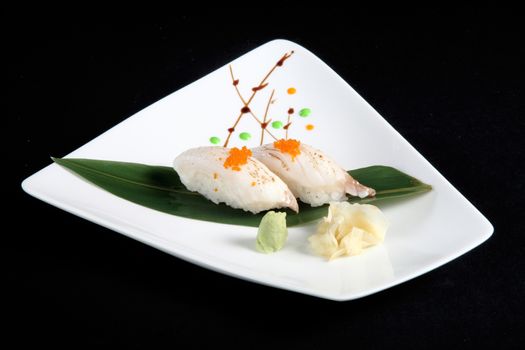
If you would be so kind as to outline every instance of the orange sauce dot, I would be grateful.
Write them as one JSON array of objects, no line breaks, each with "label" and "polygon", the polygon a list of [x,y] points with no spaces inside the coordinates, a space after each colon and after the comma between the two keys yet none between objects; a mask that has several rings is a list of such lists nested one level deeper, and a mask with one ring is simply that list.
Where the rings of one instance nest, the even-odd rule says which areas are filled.
[{"label": "orange sauce dot", "polygon": [[310,124],[307,124],[306,126],[306,130],[310,131],[314,129],[314,125]]},{"label": "orange sauce dot", "polygon": [[252,188],[254,186],[256,186],[256,182],[252,182],[251,184]]},{"label": "orange sauce dot", "polygon": [[287,89],[287,93],[291,95],[295,94],[296,93],[296,89],[293,87],[291,87]]}]

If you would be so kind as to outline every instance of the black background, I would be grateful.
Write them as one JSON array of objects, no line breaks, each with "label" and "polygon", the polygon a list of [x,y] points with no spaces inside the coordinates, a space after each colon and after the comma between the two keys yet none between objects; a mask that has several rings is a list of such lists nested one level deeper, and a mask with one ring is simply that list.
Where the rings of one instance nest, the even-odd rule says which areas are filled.
[{"label": "black background", "polygon": [[[167,24],[130,26],[50,23],[37,25],[24,22],[3,30],[8,88],[3,104],[8,106],[2,143],[4,187],[1,192],[11,205],[3,210],[4,228],[4,287],[10,294],[4,301],[7,332],[17,343],[36,342],[43,344],[116,344],[147,348],[153,344],[204,346],[223,343],[241,347],[283,345],[305,348],[411,345],[415,347],[446,344],[516,346],[524,341],[524,299],[525,288],[523,178],[524,88],[523,56],[524,37],[519,18],[505,13],[473,9],[459,13],[423,11],[416,16],[380,16],[375,13],[321,14],[272,16],[254,11],[225,22],[213,16],[197,15],[179,16]],[[259,45],[276,38],[290,39],[313,51],[345,79],[465,195],[495,226],[495,234],[478,248],[425,275],[363,299],[338,303],[254,284],[202,269],[50,206],[21,192],[20,181],[50,163],[49,156],[65,155],[132,114]]]}]

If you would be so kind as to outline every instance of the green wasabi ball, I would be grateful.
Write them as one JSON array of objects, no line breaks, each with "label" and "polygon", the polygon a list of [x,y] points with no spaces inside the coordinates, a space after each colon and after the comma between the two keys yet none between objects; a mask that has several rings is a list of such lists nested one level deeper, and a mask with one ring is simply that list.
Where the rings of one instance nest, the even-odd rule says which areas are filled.
[{"label": "green wasabi ball", "polygon": [[310,115],[311,113],[311,109],[307,108],[304,108],[299,111],[299,115],[302,117],[306,117]]},{"label": "green wasabi ball", "polygon": [[265,214],[260,223],[256,240],[256,249],[262,253],[271,253],[280,250],[284,245],[287,239],[288,233],[286,223],[286,212],[278,212],[270,211]]},{"label": "green wasabi ball", "polygon": [[275,129],[279,129],[283,127],[283,123],[280,121],[275,121],[271,123],[272,127]]},{"label": "green wasabi ball", "polygon": [[247,132],[243,132],[239,134],[239,138],[246,141],[247,139],[248,141],[251,137],[251,134]]},{"label": "green wasabi ball", "polygon": [[210,137],[209,141],[213,144],[217,144],[220,143],[220,138],[215,136],[211,137]]}]

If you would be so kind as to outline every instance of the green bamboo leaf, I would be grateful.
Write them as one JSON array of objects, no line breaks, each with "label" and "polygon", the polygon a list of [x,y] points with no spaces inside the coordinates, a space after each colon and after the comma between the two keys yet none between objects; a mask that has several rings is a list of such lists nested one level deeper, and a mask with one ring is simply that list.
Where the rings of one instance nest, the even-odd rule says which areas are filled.
[{"label": "green bamboo leaf", "polygon": [[[70,170],[83,178],[115,195],[146,207],[182,217],[228,224],[233,224],[257,227],[262,217],[266,213],[253,214],[221,204],[217,205],[195,192],[188,191],[181,182],[177,173],[170,167],[146,165],[142,164],[90,159],[58,158],[53,158],[54,162]],[[379,200],[407,196],[428,191],[432,187],[394,168],[385,166],[372,166],[349,171],[352,176],[361,183],[376,189],[377,195],[373,198],[350,198],[349,202],[367,203]],[[314,207],[300,202],[300,210],[298,214],[287,210],[287,226],[293,226],[314,221],[326,215],[328,206]]]}]

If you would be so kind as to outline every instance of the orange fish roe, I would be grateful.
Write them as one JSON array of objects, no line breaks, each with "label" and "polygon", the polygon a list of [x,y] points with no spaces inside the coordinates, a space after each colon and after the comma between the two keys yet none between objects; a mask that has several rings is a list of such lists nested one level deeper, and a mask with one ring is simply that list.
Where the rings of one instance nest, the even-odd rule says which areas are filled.
[{"label": "orange fish roe", "polygon": [[237,171],[241,170],[240,166],[247,164],[249,158],[252,154],[251,150],[247,149],[245,145],[241,149],[234,147],[229,151],[229,155],[224,163],[224,167],[227,168],[231,167],[232,170]]},{"label": "orange fish roe", "polygon": [[296,89],[293,87],[291,87],[287,89],[287,93],[291,95],[295,94],[296,93]]},{"label": "orange fish roe", "polygon": [[296,156],[300,154],[300,141],[293,139],[281,139],[274,142],[274,147],[278,149],[283,153],[287,153],[291,155],[292,159],[293,160]]}]

